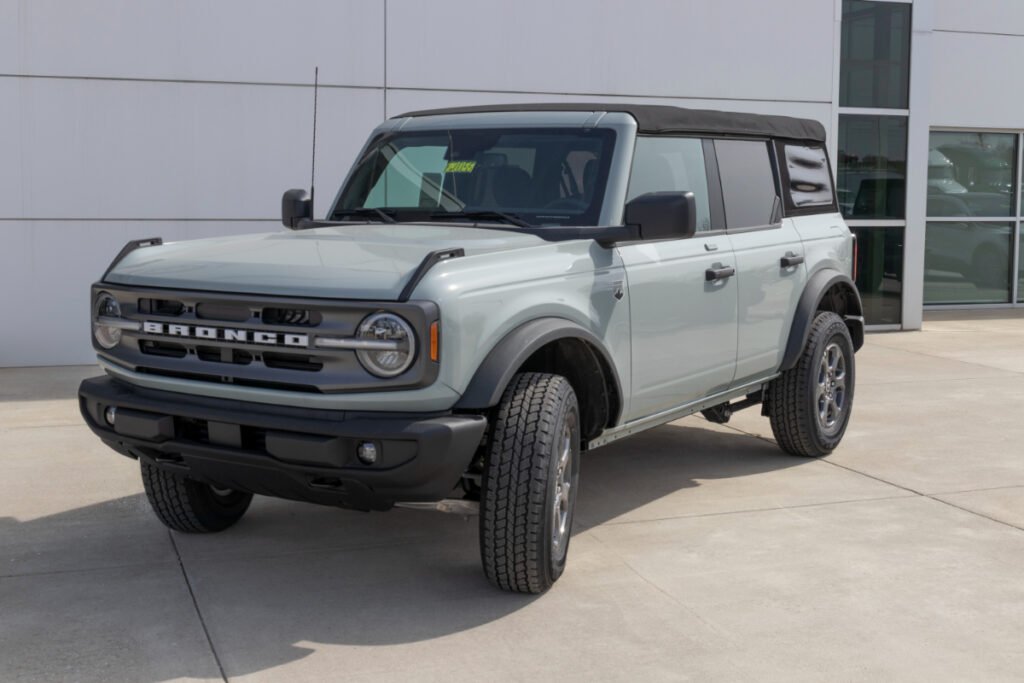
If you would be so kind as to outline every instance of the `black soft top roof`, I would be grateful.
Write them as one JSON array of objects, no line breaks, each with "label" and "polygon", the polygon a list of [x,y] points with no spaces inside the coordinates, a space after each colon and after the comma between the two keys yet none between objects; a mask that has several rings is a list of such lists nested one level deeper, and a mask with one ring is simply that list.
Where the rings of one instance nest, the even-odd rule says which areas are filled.
[{"label": "black soft top roof", "polygon": [[616,103],[549,103],[527,104],[501,104],[414,111],[403,114],[395,118],[471,113],[547,111],[600,111],[628,113],[636,119],[639,133],[693,133],[717,135],[745,135],[782,138],[816,142],[825,142],[825,129],[818,121],[783,116],[691,109],[662,105],[640,105]]}]

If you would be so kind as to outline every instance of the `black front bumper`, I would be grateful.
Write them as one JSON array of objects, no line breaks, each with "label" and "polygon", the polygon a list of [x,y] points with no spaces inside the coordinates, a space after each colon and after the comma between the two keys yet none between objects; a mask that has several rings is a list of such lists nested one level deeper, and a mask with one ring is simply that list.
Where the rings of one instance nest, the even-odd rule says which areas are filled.
[{"label": "black front bumper", "polygon": [[[130,386],[106,376],[83,380],[79,390],[80,409],[88,426],[113,450],[209,484],[271,496],[365,510],[383,510],[403,501],[436,501],[448,496],[470,463],[483,437],[487,421],[480,415],[365,413],[301,409],[187,395]],[[361,463],[356,454],[359,443],[373,442],[378,458],[372,466]],[[108,407],[117,408],[113,427],[104,418]]]}]

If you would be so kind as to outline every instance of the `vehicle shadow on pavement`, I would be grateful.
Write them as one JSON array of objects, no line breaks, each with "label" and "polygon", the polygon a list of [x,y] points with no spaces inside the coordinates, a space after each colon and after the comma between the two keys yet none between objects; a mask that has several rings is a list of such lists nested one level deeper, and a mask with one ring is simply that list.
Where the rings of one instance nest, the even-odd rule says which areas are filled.
[{"label": "vehicle shadow on pavement", "polygon": [[[179,555],[210,637],[229,676],[258,672],[302,659],[322,646],[370,646],[432,642],[424,647],[445,646],[447,636],[479,628],[484,638],[492,623],[512,617],[517,628],[542,629],[543,610],[524,610],[537,600],[574,601],[587,586],[588,567],[603,567],[616,559],[585,532],[604,523],[723,512],[722,503],[714,494],[689,503],[685,491],[716,479],[745,477],[807,462],[784,455],[768,442],[726,430],[702,428],[707,424],[693,418],[693,426],[669,425],[584,455],[570,564],[562,583],[545,597],[507,594],[488,585],[479,567],[477,518],[409,510],[367,514],[257,497],[247,517],[225,533],[199,536],[173,533],[173,546],[140,494],[21,523],[0,519],[0,544],[17,554],[31,553],[34,571],[74,571],[72,557],[83,558],[84,565],[101,566],[106,558],[175,564]],[[373,666],[372,647],[345,650],[355,670]],[[157,681],[189,674],[184,660],[179,671],[162,672]],[[121,574],[118,592],[134,591],[131,578]],[[146,615],[134,614],[125,623],[141,623]],[[139,602],[127,601],[123,609],[138,609]],[[90,571],[90,581],[102,581],[100,573]],[[71,595],[66,609],[74,609]],[[110,466],[132,466],[114,461]]]}]

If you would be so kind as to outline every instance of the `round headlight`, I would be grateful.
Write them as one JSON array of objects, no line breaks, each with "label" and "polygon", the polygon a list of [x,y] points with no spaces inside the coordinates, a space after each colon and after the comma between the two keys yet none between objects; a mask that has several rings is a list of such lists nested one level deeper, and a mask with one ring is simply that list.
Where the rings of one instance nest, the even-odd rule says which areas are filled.
[{"label": "round headlight", "polygon": [[369,342],[380,342],[380,344],[367,344],[367,348],[357,350],[357,357],[366,370],[379,377],[394,377],[406,371],[415,359],[415,337],[411,326],[399,316],[389,313],[376,313],[366,318],[359,326],[357,338]]},{"label": "round headlight", "polygon": [[118,302],[113,296],[105,292],[101,292],[97,298],[94,311],[93,333],[98,344],[105,349],[110,349],[118,345],[121,339],[121,328],[102,325],[98,320],[103,317],[110,317],[121,318],[121,312]]}]

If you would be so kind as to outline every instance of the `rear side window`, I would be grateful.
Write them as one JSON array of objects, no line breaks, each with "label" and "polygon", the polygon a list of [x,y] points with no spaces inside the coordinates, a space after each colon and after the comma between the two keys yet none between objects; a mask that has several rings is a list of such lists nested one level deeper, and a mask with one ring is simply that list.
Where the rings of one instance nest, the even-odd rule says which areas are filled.
[{"label": "rear side window", "polygon": [[731,229],[764,226],[771,224],[773,207],[777,196],[768,143],[763,141],[739,140],[714,140],[721,181],[727,227]]},{"label": "rear side window", "polygon": [[702,141],[696,138],[650,137],[637,137],[629,186],[627,194],[627,201],[646,193],[664,191],[688,191],[694,194],[697,211],[697,231],[707,231],[711,229],[707,175]]},{"label": "rear side window", "polygon": [[808,146],[792,143],[779,143],[783,162],[781,170],[786,206],[787,210],[799,210],[816,209],[826,211],[835,209],[834,196],[828,159],[823,146]]}]

